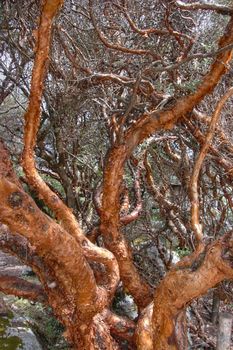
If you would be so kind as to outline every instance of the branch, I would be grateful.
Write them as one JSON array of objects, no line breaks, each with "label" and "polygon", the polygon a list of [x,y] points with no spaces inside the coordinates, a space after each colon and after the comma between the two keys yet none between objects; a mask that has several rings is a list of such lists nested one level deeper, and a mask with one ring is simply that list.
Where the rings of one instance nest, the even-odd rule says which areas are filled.
[{"label": "branch", "polygon": [[[69,298],[70,293],[75,290],[75,294],[72,297],[78,310],[83,316],[85,307],[85,318],[93,317],[98,310],[107,304],[106,292],[102,289],[97,287],[92,270],[83,255],[82,249],[76,241],[59,225],[39,210],[31,198],[22,190],[15,185],[3,178],[0,178],[0,195],[1,199],[0,206],[0,221],[9,226],[11,232],[17,232],[28,239],[28,240],[33,247],[37,255],[43,258],[44,263],[47,268],[54,272],[55,276],[55,282],[62,285],[65,295]],[[51,305],[57,301],[50,300]],[[64,246],[66,251],[64,254]],[[69,253],[67,258],[67,251]]]},{"label": "branch", "polygon": [[151,166],[148,160],[147,153],[145,153],[144,161],[144,165],[146,173],[146,180],[149,192],[153,195],[155,201],[157,201],[159,205],[160,210],[161,212],[161,208],[164,208],[166,213],[166,217],[171,218],[168,222],[169,226],[173,232],[177,237],[181,246],[183,246],[185,242],[185,238],[187,233],[187,230],[185,226],[181,220],[179,214],[180,210],[179,206],[167,199],[156,186],[152,175],[152,171]]},{"label": "branch", "polygon": [[74,236],[77,236],[81,239],[83,235],[74,216],[62,201],[47,185],[42,179],[38,173],[35,164],[34,155],[34,151],[36,143],[36,136],[38,131],[40,120],[40,107],[42,96],[46,71],[49,55],[52,25],[54,18],[58,10],[62,3],[62,0],[58,0],[54,1],[50,0],[45,3],[42,11],[41,20],[38,32],[38,41],[36,55],[32,75],[31,86],[28,109],[25,115],[24,149],[22,157],[22,164],[28,182],[43,199],[48,206],[55,212],[58,218],[65,222],[65,225]]},{"label": "branch", "polygon": [[143,29],[139,28],[136,24],[132,19],[129,14],[126,7],[126,3],[124,7],[122,7],[114,3],[114,5],[120,9],[124,15],[128,22],[132,30],[137,33],[146,37],[147,37],[151,34],[160,35],[169,35],[169,32],[166,30],[153,28],[149,28]]},{"label": "branch", "polygon": [[208,10],[215,11],[220,14],[225,15],[229,15],[229,16],[233,14],[233,8],[227,6],[221,5],[204,3],[200,3],[196,2],[187,4],[181,1],[176,1],[175,3],[177,7],[178,7],[185,10]]},{"label": "branch", "polygon": [[[54,212],[59,220],[61,220],[66,232],[74,237],[79,246],[79,251],[78,255],[81,259],[83,264],[83,269],[87,269],[83,276],[90,285],[90,289],[87,295],[94,293],[93,298],[96,299],[96,286],[93,279],[93,275],[83,256],[83,251],[89,259],[101,260],[105,264],[108,271],[108,277],[109,285],[107,283],[105,292],[109,295],[109,299],[113,297],[114,293],[119,281],[119,272],[116,260],[113,255],[105,249],[97,247],[88,240],[84,235],[71,209],[69,209],[57,195],[52,191],[39,174],[35,166],[34,151],[36,144],[36,138],[40,121],[40,108],[44,84],[44,80],[46,72],[46,66],[48,62],[51,37],[52,24],[55,16],[63,0],[47,0],[43,8],[38,33],[38,42],[35,60],[32,75],[31,86],[28,109],[25,116],[24,148],[22,158],[22,164],[28,183],[39,195],[44,201]],[[102,297],[100,292],[99,302]],[[74,258],[74,261],[78,260]]]},{"label": "branch", "polygon": [[98,28],[97,24],[93,11],[93,0],[89,0],[90,15],[91,17],[92,23],[94,27],[99,38],[106,47],[112,49],[129,54],[139,55],[152,56],[153,59],[160,59],[161,57],[156,54],[157,53],[150,51],[152,50],[140,49],[133,49],[122,46],[118,44],[116,44],[110,43],[102,31]]},{"label": "branch", "polygon": [[134,188],[136,199],[136,205],[132,212],[131,212],[128,214],[120,217],[120,222],[125,225],[126,225],[136,220],[140,214],[142,210],[142,200],[140,182],[141,170],[139,166],[138,168],[135,175]]},{"label": "branch", "polygon": [[138,349],[149,350],[153,350],[153,344],[162,349],[178,349],[182,348],[180,342],[184,338],[179,332],[184,320],[180,323],[181,316],[191,301],[205,294],[208,290],[224,280],[233,278],[233,268],[232,264],[233,252],[233,233],[229,232],[220,239],[213,243],[204,247],[198,252],[194,252],[195,259],[190,261],[190,264],[182,264],[182,260],[186,260],[186,258],[182,259],[173,269],[168,272],[156,290],[154,300],[153,312],[152,314],[150,305],[138,323],[138,328],[136,334],[136,341]]},{"label": "branch", "polygon": [[[230,49],[218,54],[208,73],[205,76],[203,80],[195,92],[187,96],[179,98],[172,109],[166,110],[156,110],[142,116],[140,120],[134,125],[131,128],[128,132],[125,140],[128,144],[127,151],[127,157],[134,147],[140,143],[146,138],[157,130],[166,129],[171,129],[183,115],[185,115],[193,109],[206,95],[211,93],[216,86],[223,75],[226,71],[229,63],[232,57],[232,50]],[[229,22],[224,33],[219,42],[219,47],[220,49],[228,45],[232,45],[233,37],[233,16]]]},{"label": "branch", "polygon": [[[220,126],[218,124],[216,127],[216,131],[221,144],[225,144],[224,145],[228,151],[229,153],[233,153],[233,145],[230,139],[227,138],[224,132]],[[196,109],[194,109],[193,112],[193,118],[199,121],[204,123],[205,125],[209,127],[209,126],[211,119],[210,117],[201,112]]]},{"label": "branch", "polygon": [[104,319],[108,325],[109,325],[111,334],[112,334],[118,337],[125,339],[132,344],[134,344],[134,339],[133,339],[135,328],[135,324],[132,320],[128,319],[125,317],[120,316],[107,309],[105,309],[103,313]]},{"label": "branch", "polygon": [[[88,288],[89,292],[87,294],[95,294],[96,286],[91,269],[84,258],[83,253],[90,260],[94,260],[104,264],[108,273],[108,277],[104,285],[106,295],[109,295],[109,302],[114,294],[119,281],[119,271],[117,262],[112,253],[103,248],[99,248],[93,244],[82,234],[84,243],[81,249],[76,239],[72,244],[67,235],[69,233],[63,230],[38,209],[30,197],[20,188],[15,186],[15,189],[9,197],[11,202],[7,202],[7,206],[12,206],[13,211],[10,216],[7,207],[0,213],[0,220],[5,223],[10,225],[11,230],[20,233],[28,239],[33,246],[38,247],[40,239],[39,240],[38,235],[45,230],[51,228],[50,233],[51,236],[49,240],[52,239],[52,235],[54,235],[53,243],[57,249],[60,244],[65,245],[65,240],[66,241],[72,252],[72,245],[74,252],[78,247],[77,256],[74,260],[74,263],[80,257],[84,265],[82,265],[84,270],[87,268],[86,272],[83,276],[83,278],[91,283]],[[1,141],[0,146],[0,190],[5,197],[6,202],[8,196],[7,191],[11,192],[14,185],[4,178],[8,176],[18,187],[18,181],[9,158],[9,154]],[[64,240],[62,244],[59,237],[62,231],[64,232]],[[24,200],[30,202],[24,207],[22,207]],[[33,229],[39,225],[35,235]],[[17,209],[22,209],[22,213],[17,213]],[[99,296],[101,300],[103,290],[102,289]],[[35,214],[38,216],[35,223]],[[57,227],[52,228],[54,223]],[[4,208],[3,200],[1,204]],[[38,254],[40,257],[40,247]],[[28,211],[24,212],[25,207]],[[49,251],[49,242],[47,248]],[[30,221],[32,225],[28,225]],[[58,255],[63,252],[61,250]],[[92,285],[94,289],[90,289]],[[56,243],[56,236],[58,240]]]},{"label": "branch", "polygon": [[10,276],[0,275],[0,291],[6,294],[15,295],[13,296],[21,297],[34,301],[38,302],[47,303],[47,296],[43,288],[39,285],[32,283],[20,278],[14,276]]},{"label": "branch", "polygon": [[[102,84],[109,81],[117,84],[122,85],[133,87],[135,86],[136,82],[136,80],[128,77],[126,76],[121,76],[116,74],[110,73],[92,73],[87,77],[83,78],[77,81],[76,86],[81,89],[91,87],[95,85]],[[155,89],[153,85],[150,81],[145,79],[141,79],[140,83],[145,86],[143,88],[139,85],[138,93],[141,93],[140,89],[144,91],[142,92],[146,92],[143,90],[147,89],[148,93],[152,93]]]},{"label": "branch", "polygon": [[4,177],[8,178],[8,180],[13,182],[14,183],[18,186],[21,187],[21,185],[13,169],[9,153],[2,140],[0,138],[0,177]]},{"label": "branch", "polygon": [[202,227],[200,223],[199,212],[198,184],[198,180],[201,168],[206,155],[208,151],[214,135],[215,129],[219,119],[221,111],[227,99],[232,96],[233,92],[233,88],[230,88],[227,92],[221,99],[217,105],[217,106],[210,123],[209,129],[206,136],[205,141],[201,148],[199,155],[195,163],[192,176],[190,182],[190,186],[191,208],[191,222],[194,233],[198,244],[202,241],[203,237]]},{"label": "branch", "polygon": [[[209,146],[209,151],[215,156],[214,159],[221,167],[225,169],[227,174],[231,177],[233,176],[233,166],[232,162],[231,162],[226,159],[222,157],[222,155],[217,148],[212,145]],[[204,144],[205,140],[205,135],[190,122],[190,120],[188,120],[185,118],[184,117],[184,121],[187,126],[191,132],[192,134],[200,144]]]}]

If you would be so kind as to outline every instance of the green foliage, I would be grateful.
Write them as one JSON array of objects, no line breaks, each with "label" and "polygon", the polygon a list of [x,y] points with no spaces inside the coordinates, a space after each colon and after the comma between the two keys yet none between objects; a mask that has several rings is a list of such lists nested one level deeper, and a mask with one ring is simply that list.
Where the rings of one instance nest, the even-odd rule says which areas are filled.
[{"label": "green foliage", "polygon": [[185,247],[183,248],[177,247],[176,250],[175,250],[179,257],[182,258],[189,255],[191,252],[191,250],[189,248]]}]

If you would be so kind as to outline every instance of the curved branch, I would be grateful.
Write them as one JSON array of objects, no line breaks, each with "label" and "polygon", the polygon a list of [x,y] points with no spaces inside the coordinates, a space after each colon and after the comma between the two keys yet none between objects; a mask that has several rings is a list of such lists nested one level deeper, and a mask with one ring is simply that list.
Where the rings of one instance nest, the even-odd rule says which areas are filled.
[{"label": "curved branch", "polygon": [[206,155],[209,149],[211,143],[214,136],[215,129],[219,119],[221,111],[224,105],[227,100],[233,93],[233,88],[230,88],[224,96],[220,100],[217,105],[216,109],[211,120],[209,128],[206,136],[205,141],[201,148],[200,152],[196,160],[190,182],[190,187],[191,209],[191,221],[192,227],[198,244],[202,241],[203,237],[202,227],[200,223],[199,210],[198,186],[198,180],[201,168]]},{"label": "curved branch", "polygon": [[229,15],[229,16],[233,14],[233,8],[227,6],[215,4],[201,3],[196,2],[187,4],[182,1],[179,1],[177,0],[175,3],[177,7],[181,8],[179,9],[190,10],[201,10],[214,11],[220,14],[225,15]]},{"label": "curved branch", "polygon": [[[215,156],[214,159],[226,172],[231,178],[233,175],[233,163],[228,160],[223,158],[221,154],[217,148],[212,145],[209,146],[209,151]],[[205,140],[205,137],[203,133],[193,125],[190,121],[185,118],[184,117],[184,121],[188,128],[192,134],[200,144],[204,144]]]},{"label": "curved branch", "polygon": [[[217,125],[216,128],[216,132],[221,144],[225,144],[224,145],[228,151],[228,152],[233,153],[233,145],[230,139],[227,138],[224,132],[221,127],[222,126]],[[193,118],[203,123],[207,126],[209,127],[211,119],[209,116],[201,112],[196,109],[194,109],[193,112]]]},{"label": "curved branch", "polygon": [[151,28],[142,29],[137,26],[130,16],[127,10],[126,6],[122,7],[118,6],[115,4],[114,5],[116,6],[121,10],[128,22],[132,30],[137,33],[146,37],[147,37],[151,34],[160,35],[169,35],[169,32],[166,30],[161,29]]},{"label": "curved branch", "polygon": [[138,324],[136,341],[139,350],[150,350],[157,349],[170,350],[172,349],[177,350],[182,348],[180,342],[185,338],[178,332],[183,330],[181,328],[182,317],[184,316],[183,312],[189,303],[194,299],[206,293],[211,288],[223,280],[233,278],[233,268],[232,264],[233,252],[233,232],[226,234],[219,240],[207,246],[196,254],[194,260],[189,261],[189,265],[185,261],[185,264],[177,264],[164,278],[156,290],[154,300],[153,315],[151,312],[151,307],[148,307]]},{"label": "curved branch", "polygon": [[[218,54],[208,73],[205,76],[203,80],[194,93],[184,97],[182,97],[176,101],[174,107],[168,110],[156,110],[142,116],[138,122],[130,128],[126,135],[127,149],[127,157],[130,152],[131,154],[132,149],[146,138],[157,130],[166,129],[171,129],[177,122],[180,119],[189,112],[208,94],[212,92],[227,69],[232,56],[232,48]],[[233,15],[227,26],[224,34],[219,41],[219,48],[229,45],[232,45],[233,37]]]},{"label": "curved branch", "polygon": [[123,52],[127,54],[142,55],[150,56],[154,59],[160,59],[160,56],[150,50],[142,49],[133,49],[122,46],[118,44],[116,44],[110,43],[102,31],[98,28],[97,24],[93,11],[93,0],[89,0],[90,15],[92,22],[92,23],[99,38],[104,45],[108,48],[113,49],[118,51]]},{"label": "curved branch", "polygon": [[134,344],[134,340],[133,338],[136,325],[133,321],[125,317],[120,316],[107,309],[106,308],[103,312],[103,316],[110,329],[111,334],[112,334],[123,339],[125,339],[132,344]]},{"label": "curved branch", "polygon": [[[54,18],[63,0],[55,0],[57,1],[48,0],[45,4],[42,11],[41,20],[38,31],[38,42],[35,60],[32,75],[31,86],[28,109],[25,116],[24,148],[22,158],[22,165],[29,185],[33,187],[39,195],[45,202],[55,213],[57,217],[61,220],[67,233],[74,237],[79,244],[83,247],[84,254],[91,259],[95,256],[98,261],[102,258],[103,262],[108,270],[110,283],[106,288],[106,292],[112,295],[116,289],[119,279],[119,273],[116,261],[113,255],[102,248],[95,247],[84,235],[72,211],[63,202],[48,186],[40,176],[35,166],[34,151],[36,143],[36,137],[40,121],[40,107],[44,84],[44,79],[46,72],[46,66],[48,62],[51,37],[51,30]],[[90,271],[85,262],[83,261],[87,269],[89,275]],[[92,280],[93,292],[96,290]],[[91,254],[91,248],[93,251]]]},{"label": "curved branch", "polygon": [[[151,289],[142,279],[135,268],[129,248],[126,243],[122,234],[119,230],[120,224],[120,200],[121,186],[123,178],[125,162],[130,156],[134,148],[146,138],[157,130],[172,128],[177,122],[180,119],[189,112],[208,94],[212,92],[227,69],[227,65],[231,59],[232,55],[232,50],[227,50],[217,55],[215,62],[211,66],[209,73],[207,73],[202,82],[194,93],[177,100],[173,108],[169,110],[153,111],[151,113],[145,114],[126,132],[124,140],[121,144],[116,143],[109,152],[106,161],[106,165],[104,171],[102,209],[100,229],[107,247],[113,252],[118,261],[123,283],[125,284],[138,303],[145,306],[150,302]],[[233,16],[226,27],[225,33],[219,41],[219,48],[232,44],[233,38]]]},{"label": "curved branch", "polygon": [[54,271],[56,278],[56,282],[61,283],[68,299],[71,297],[69,293],[73,293],[72,299],[80,313],[80,317],[89,318],[94,316],[98,310],[100,310],[107,304],[106,295],[103,289],[97,287],[92,270],[83,255],[82,249],[73,237],[70,236],[64,229],[41,212],[29,196],[15,185],[3,178],[0,178],[0,195],[1,199],[0,208],[0,220],[4,223],[8,225],[12,232],[17,232],[28,239],[30,243],[34,248],[37,255],[42,256],[46,265]]}]

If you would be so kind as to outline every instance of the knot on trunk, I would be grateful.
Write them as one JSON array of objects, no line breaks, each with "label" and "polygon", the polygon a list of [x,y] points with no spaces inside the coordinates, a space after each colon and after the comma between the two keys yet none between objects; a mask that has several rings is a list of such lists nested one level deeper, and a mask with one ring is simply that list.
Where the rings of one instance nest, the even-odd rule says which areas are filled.
[{"label": "knot on trunk", "polygon": [[20,208],[22,206],[23,200],[23,193],[19,192],[20,191],[16,191],[12,193],[11,193],[9,197],[8,198],[8,204],[9,204],[11,208]]}]

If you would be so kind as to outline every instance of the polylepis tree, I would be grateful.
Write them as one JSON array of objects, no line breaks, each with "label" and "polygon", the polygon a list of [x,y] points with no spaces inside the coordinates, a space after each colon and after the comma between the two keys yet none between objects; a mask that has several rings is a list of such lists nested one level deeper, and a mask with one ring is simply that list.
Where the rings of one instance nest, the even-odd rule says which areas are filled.
[{"label": "polylepis tree", "polygon": [[[98,246],[94,237],[86,237],[73,212],[45,182],[36,168],[35,155],[45,81],[48,70],[54,21],[63,5],[61,0],[48,0],[43,2],[38,28],[36,34],[35,56],[32,73],[28,106],[25,116],[24,145],[22,156],[22,164],[27,183],[53,212],[56,219],[50,218],[38,208],[30,196],[25,192],[21,183],[14,173],[8,152],[2,142],[0,149],[0,190],[1,200],[0,207],[1,233],[1,249],[16,255],[26,264],[30,265],[37,275],[41,283],[41,288],[19,279],[0,278],[0,287],[2,291],[46,303],[52,307],[56,316],[66,328],[66,336],[75,349],[121,349],[116,337],[128,340],[131,349],[187,349],[185,314],[185,308],[193,299],[205,293],[219,282],[233,277],[232,259],[233,236],[231,232],[211,243],[207,242],[200,223],[198,187],[201,166],[208,151],[213,151],[210,146],[219,116],[224,103],[233,94],[231,89],[220,100],[210,122],[206,138],[201,142],[202,146],[190,179],[191,217],[191,224],[195,239],[195,248],[193,253],[171,268],[155,290],[143,279],[134,264],[131,250],[123,234],[122,226],[129,223],[137,218],[141,209],[141,199],[138,179],[135,175],[137,202],[134,210],[126,215],[121,215],[123,211],[120,199],[122,194],[124,167],[138,145],[158,131],[169,130],[176,126],[182,118],[193,119],[193,110],[205,97],[213,91],[226,71],[231,58],[231,49],[233,38],[233,9],[214,6],[207,8],[230,16],[229,22],[220,40],[215,59],[195,91],[180,97],[169,105],[162,103],[159,108],[153,109],[141,113],[133,123],[128,123],[128,117],[134,105],[138,90],[152,87],[138,75],[133,87],[133,96],[127,107],[124,115],[112,120],[111,129],[112,133],[111,144],[104,163],[103,180],[100,193],[96,195],[97,208],[100,219],[99,226],[96,230],[103,240],[102,247]],[[120,280],[134,298],[141,315],[137,323],[116,315],[110,310],[110,306]],[[89,15],[97,35],[106,47],[130,54],[147,55],[155,55],[152,51],[127,49],[118,44],[110,44],[98,27],[93,10],[93,2],[89,1]],[[145,152],[144,157],[144,168],[148,185],[153,193],[161,200],[153,182],[152,171]],[[124,7],[127,19],[133,30],[147,36],[154,30],[141,30],[135,24]],[[123,77],[98,75],[92,81],[113,80],[123,81]],[[187,5],[177,1],[177,6],[184,9],[195,7],[202,9],[202,4]]]}]

